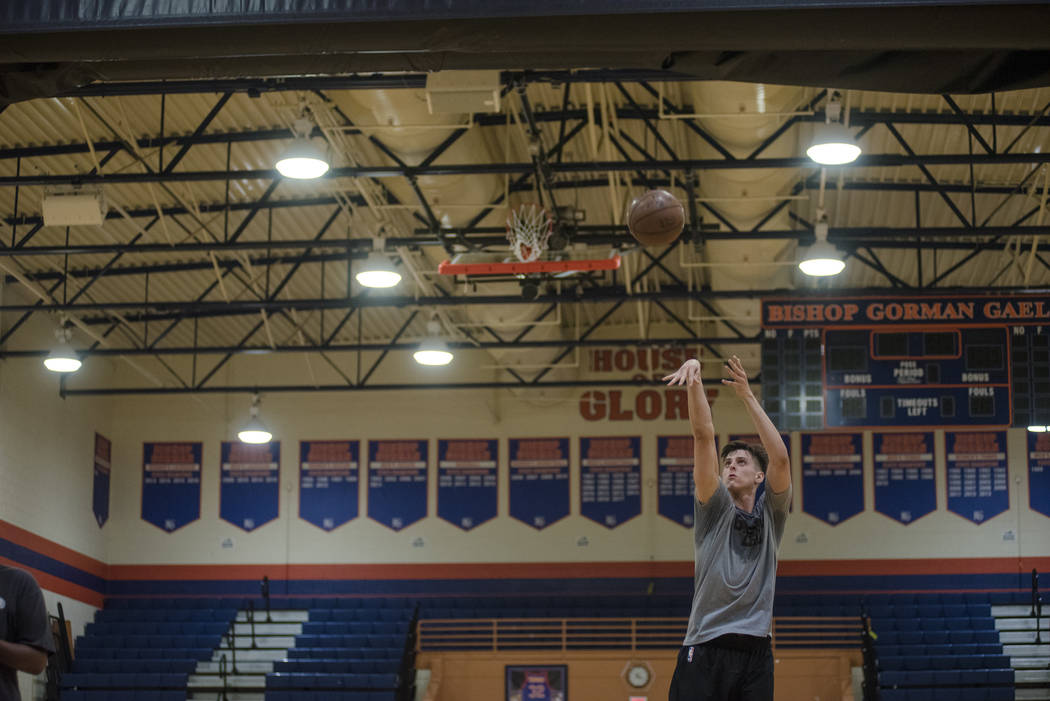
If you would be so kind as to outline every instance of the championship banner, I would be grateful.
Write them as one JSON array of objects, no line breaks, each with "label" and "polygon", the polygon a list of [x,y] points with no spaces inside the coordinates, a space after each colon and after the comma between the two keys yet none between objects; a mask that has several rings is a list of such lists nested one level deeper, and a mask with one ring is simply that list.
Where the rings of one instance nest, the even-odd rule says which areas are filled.
[{"label": "championship banner", "polygon": [[569,438],[537,438],[509,439],[509,508],[511,517],[540,530],[569,515],[570,487]]},{"label": "championship banner", "polygon": [[801,433],[802,462],[803,511],[834,526],[864,511],[863,456],[862,433]]},{"label": "championship banner", "polygon": [[1050,433],[1039,433],[1027,432],[1028,458],[1029,496],[1031,509],[1046,516],[1050,517]]},{"label": "championship banner", "polygon": [[97,523],[100,528],[107,522],[109,514],[111,459],[111,441],[96,432],[95,441],[93,467],[93,485],[92,508]]},{"label": "championship banner", "polygon": [[438,517],[464,530],[469,530],[495,517],[498,509],[498,466],[499,462],[498,439],[438,439]]},{"label": "championship banner", "polygon": [[658,513],[680,525],[692,528],[694,521],[694,496],[695,490],[693,477],[694,459],[694,440],[692,434],[682,436],[658,436],[657,441],[658,498]]},{"label": "championship banner", "polygon": [[368,444],[368,516],[394,530],[400,530],[426,517],[428,509],[427,478],[429,440],[370,440]]},{"label": "championship banner", "polygon": [[249,532],[277,518],[279,514],[280,441],[257,445],[223,441],[221,445],[220,486],[220,518]]},{"label": "championship banner", "polygon": [[936,497],[934,451],[934,432],[888,433],[875,432],[873,436],[874,468],[874,492],[875,510],[904,524],[908,524],[936,510]]},{"label": "championship banner", "polygon": [[329,532],[358,516],[359,472],[359,441],[355,440],[330,441],[300,441],[300,470],[299,515],[301,519]]},{"label": "championship banner", "polygon": [[541,665],[519,666],[507,665],[505,669],[506,701],[567,701],[567,665]]},{"label": "championship banner", "polygon": [[615,528],[641,513],[641,472],[640,437],[606,437],[580,438],[580,483],[581,515],[609,528]]},{"label": "championship banner", "polygon": [[945,431],[948,510],[967,519],[979,524],[1009,509],[1008,496],[1008,475],[1005,431],[983,431],[979,432]]},{"label": "championship banner", "polygon": [[173,532],[200,518],[202,454],[202,442],[153,442],[143,444],[143,467],[141,519],[167,532]]}]

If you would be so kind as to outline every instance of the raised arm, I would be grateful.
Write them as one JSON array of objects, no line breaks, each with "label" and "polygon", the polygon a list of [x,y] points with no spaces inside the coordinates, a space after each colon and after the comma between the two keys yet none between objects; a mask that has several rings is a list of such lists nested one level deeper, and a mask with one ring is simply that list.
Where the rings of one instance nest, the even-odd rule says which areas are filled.
[{"label": "raised arm", "polygon": [[702,383],[700,362],[695,359],[689,359],[674,373],[663,378],[670,385],[685,385],[688,396],[688,408],[694,443],[694,465],[693,472],[696,498],[702,503],[706,503],[714,493],[719,483],[719,470],[715,439],[715,434],[710,406]]},{"label": "raised arm", "polygon": [[790,460],[785,444],[778,430],[766,414],[750,388],[747,375],[739,358],[734,355],[726,362],[726,369],[731,378],[721,380],[724,384],[732,387],[745,406],[769,459],[766,474],[766,483],[773,492],[779,494],[788,489],[791,485]]}]

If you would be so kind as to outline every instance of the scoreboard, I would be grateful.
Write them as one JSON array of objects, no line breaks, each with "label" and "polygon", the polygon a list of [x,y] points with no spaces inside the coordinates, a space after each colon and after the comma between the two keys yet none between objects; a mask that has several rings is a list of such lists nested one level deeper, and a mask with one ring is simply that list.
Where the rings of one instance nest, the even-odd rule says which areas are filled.
[{"label": "scoreboard", "polygon": [[761,358],[763,401],[767,412],[781,430],[812,430],[826,428],[942,427],[955,426],[1008,427],[1050,423],[1050,296],[936,297],[762,300],[763,332]]}]

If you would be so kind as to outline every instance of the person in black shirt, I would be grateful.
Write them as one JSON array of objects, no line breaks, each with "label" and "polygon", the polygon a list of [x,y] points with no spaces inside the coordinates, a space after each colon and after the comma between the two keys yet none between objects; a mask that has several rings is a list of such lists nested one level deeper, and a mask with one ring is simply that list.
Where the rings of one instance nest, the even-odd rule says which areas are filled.
[{"label": "person in black shirt", "polygon": [[54,653],[54,646],[47,613],[41,589],[30,574],[20,569],[0,565],[0,701],[21,701],[16,672],[20,671],[37,676],[46,668],[48,656]]}]

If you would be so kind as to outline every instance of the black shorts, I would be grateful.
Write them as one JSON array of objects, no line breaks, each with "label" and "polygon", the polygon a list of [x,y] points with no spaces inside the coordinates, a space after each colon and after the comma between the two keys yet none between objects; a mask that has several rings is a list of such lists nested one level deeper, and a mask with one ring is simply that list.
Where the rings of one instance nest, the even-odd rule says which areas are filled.
[{"label": "black shorts", "polygon": [[669,691],[669,701],[772,701],[774,686],[774,663],[769,639],[742,635],[726,635],[698,645],[683,647],[680,651]]}]

